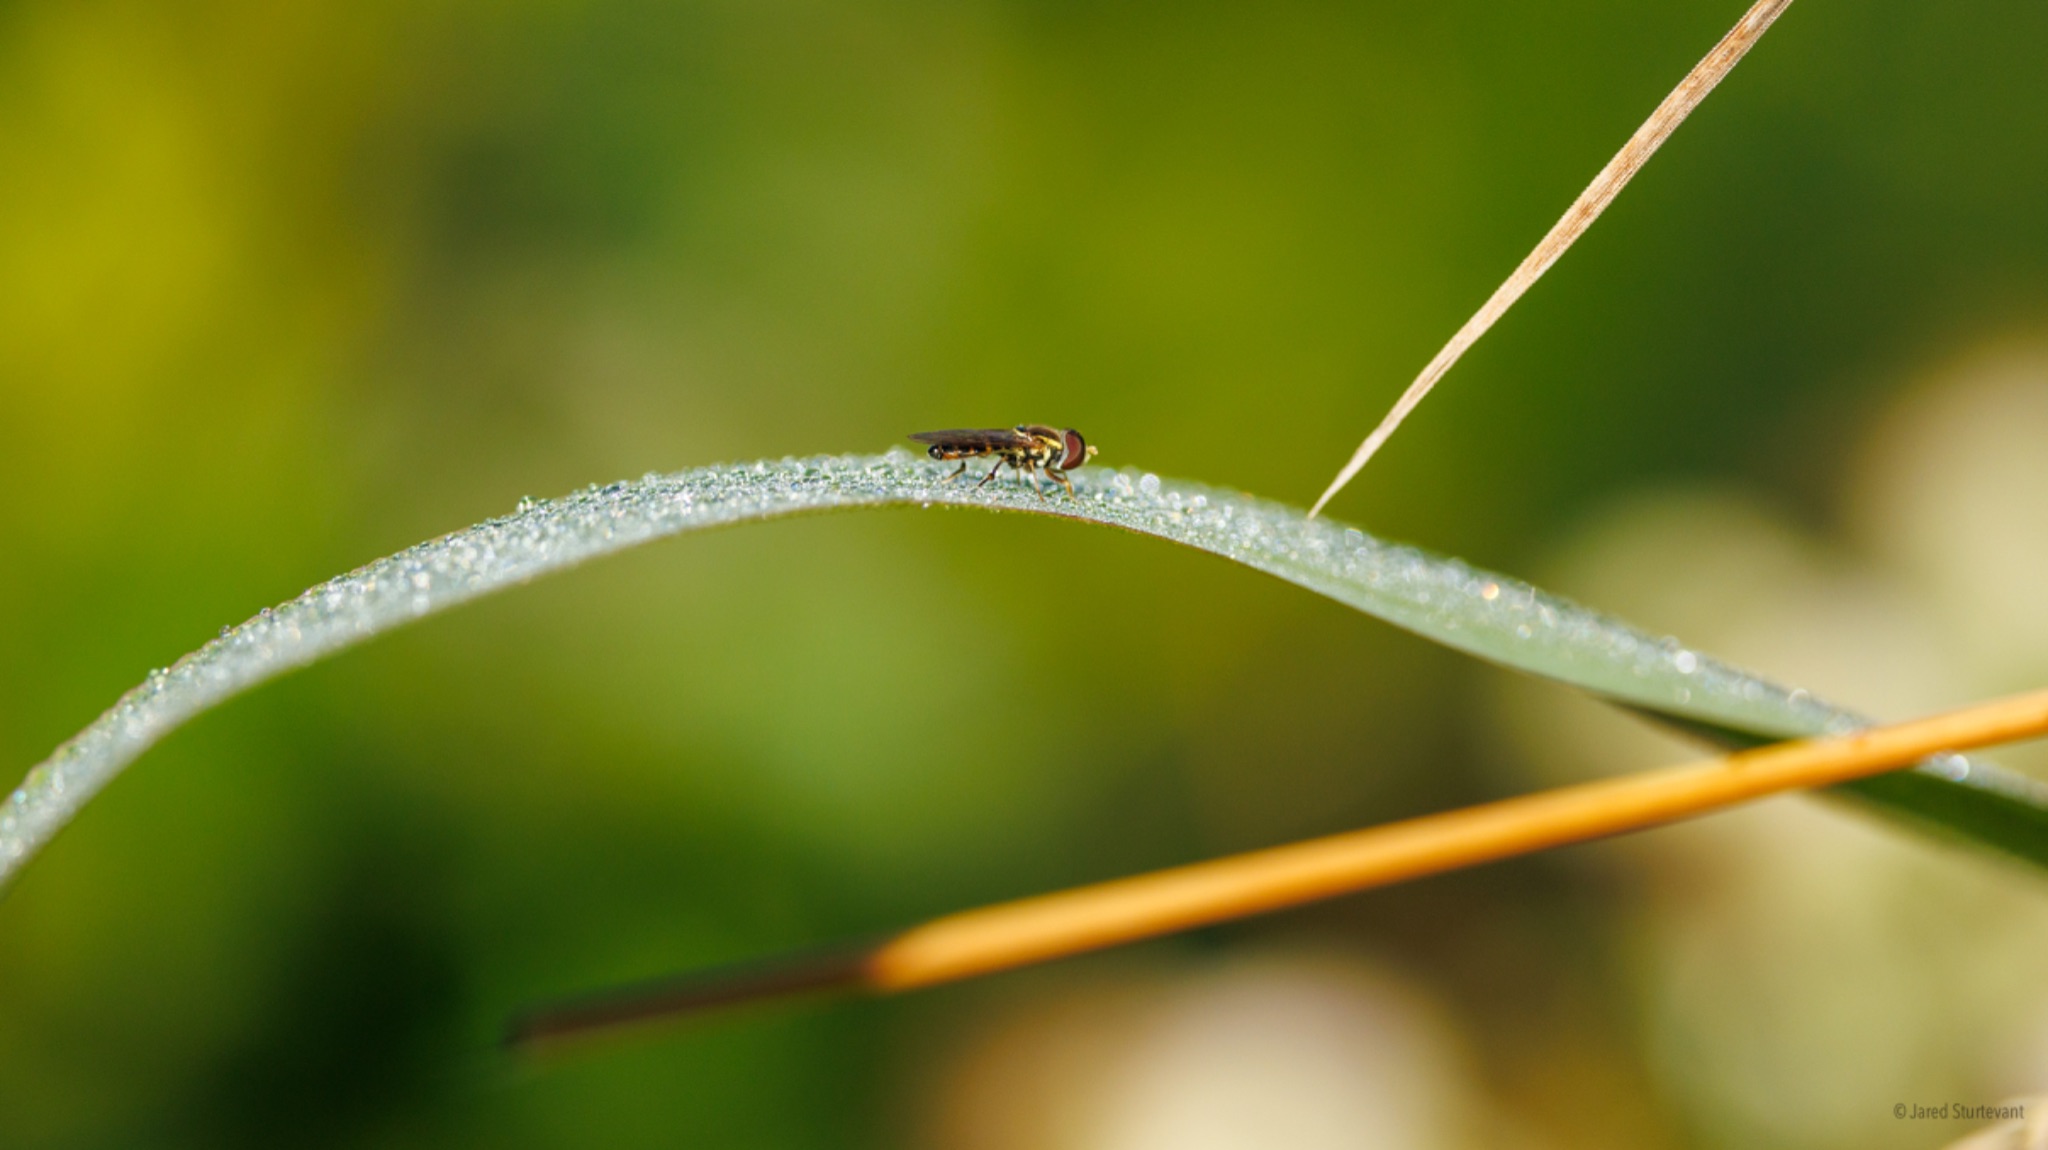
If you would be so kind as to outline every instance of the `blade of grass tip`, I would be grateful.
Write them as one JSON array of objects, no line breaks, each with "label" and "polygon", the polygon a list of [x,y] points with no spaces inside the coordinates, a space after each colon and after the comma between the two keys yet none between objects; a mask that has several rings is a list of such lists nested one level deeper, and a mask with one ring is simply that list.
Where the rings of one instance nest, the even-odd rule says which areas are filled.
[{"label": "blade of grass tip", "polygon": [[932,986],[1570,844],[1671,823],[1784,791],[1828,786],[1900,769],[1939,754],[2048,734],[2048,689],[1909,722],[1832,737],[1781,743],[1696,763],[1594,782],[957,913],[922,924],[861,952],[839,952],[830,980],[791,982],[776,972],[792,969],[789,960],[757,964],[636,994],[630,991],[597,999],[598,1009],[575,1005],[532,1012],[513,1034],[513,1043],[550,1041],[723,1005],[832,986],[886,993]]},{"label": "blade of grass tip", "polygon": [[1423,369],[1308,512],[1311,519],[1354,477],[1451,367],[1592,224],[1667,138],[1730,71],[1788,6],[1792,0],[1758,0],[1735,27],[1688,73],[1591,182],[1516,269]]}]

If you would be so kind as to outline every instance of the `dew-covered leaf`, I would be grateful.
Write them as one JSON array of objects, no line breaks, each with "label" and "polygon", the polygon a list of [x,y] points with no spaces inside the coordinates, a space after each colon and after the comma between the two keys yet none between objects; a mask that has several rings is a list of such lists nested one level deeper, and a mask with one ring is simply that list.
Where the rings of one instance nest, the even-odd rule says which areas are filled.
[{"label": "dew-covered leaf", "polygon": [[[705,468],[588,489],[558,500],[524,503],[513,512],[350,571],[242,624],[148,679],[32,771],[0,809],[0,883],[8,880],[106,783],[169,730],[244,689],[418,618],[598,556],[681,532],[834,510],[896,506],[952,506],[1047,515],[1117,527],[1194,547],[1285,579],[1428,638],[1503,665],[1560,681],[1723,742],[1754,742],[1853,729],[1864,720],[1801,691],[1786,689],[1509,579],[1325,520],[1310,520],[1296,508],[1130,470],[1090,469],[1073,473],[1079,498],[1040,499],[1017,483],[980,488],[939,482],[946,470],[900,450],[877,456],[830,457]],[[2048,786],[1963,756],[1947,756],[1911,771],[1850,785],[1847,790],[1883,809],[2048,867]]]}]

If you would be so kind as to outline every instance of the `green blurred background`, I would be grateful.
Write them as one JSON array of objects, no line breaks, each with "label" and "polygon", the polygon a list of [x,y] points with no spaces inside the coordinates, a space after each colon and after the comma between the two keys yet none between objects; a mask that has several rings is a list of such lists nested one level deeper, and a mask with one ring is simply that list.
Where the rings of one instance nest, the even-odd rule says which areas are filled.
[{"label": "green blurred background", "polygon": [[[1751,822],[1567,852],[902,1000],[806,1002],[720,1016],[531,1073],[490,1053],[505,1014],[536,999],[901,925],[959,907],[1454,805],[1683,753],[1294,588],[1157,543],[1045,522],[911,511],[787,523],[662,544],[419,625],[235,702],[175,735],[100,798],[0,902],[0,1146],[878,1146],[1935,1145],[1968,1127],[1893,1121],[1892,1105],[2048,1089],[2048,1003],[2030,975],[2047,934],[2038,879],[1799,801]],[[0,747],[12,781],[146,674],[263,607],[375,556],[583,484],[726,460],[884,448],[914,429],[1037,421],[1082,427],[1103,457],[1306,505],[1411,377],[1741,8],[1739,3],[1045,3],[13,3],[0,10]],[[1792,11],[1581,244],[1475,352],[1331,511],[1342,519],[1541,581],[1852,704],[1901,713],[2048,678],[2039,587],[2048,454],[2048,6],[1807,0]],[[1805,976],[1787,964],[1830,938],[1858,945]]]}]

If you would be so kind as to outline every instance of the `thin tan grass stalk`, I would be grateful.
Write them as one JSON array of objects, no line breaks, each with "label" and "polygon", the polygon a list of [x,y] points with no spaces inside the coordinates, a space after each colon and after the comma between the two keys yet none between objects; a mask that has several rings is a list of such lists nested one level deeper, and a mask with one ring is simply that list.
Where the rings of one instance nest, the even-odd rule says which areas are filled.
[{"label": "thin tan grass stalk", "polygon": [[1788,6],[1792,0],[1758,0],[1737,25],[1696,65],[1650,115],[1513,272],[1423,369],[1312,507],[1308,516],[1313,517],[1351,480],[1462,355],[1523,295],[1591,225],[1669,136],[1732,69]]}]

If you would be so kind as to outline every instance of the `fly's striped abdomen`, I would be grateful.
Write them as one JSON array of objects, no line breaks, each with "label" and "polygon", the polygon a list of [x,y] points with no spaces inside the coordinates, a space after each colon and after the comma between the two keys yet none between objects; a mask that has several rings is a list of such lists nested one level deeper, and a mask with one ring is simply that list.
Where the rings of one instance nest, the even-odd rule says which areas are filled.
[{"label": "fly's striped abdomen", "polygon": [[928,452],[933,458],[949,460],[1014,451],[1028,448],[1031,443],[1030,437],[1012,429],[953,429],[912,434],[909,438],[928,445]]}]

